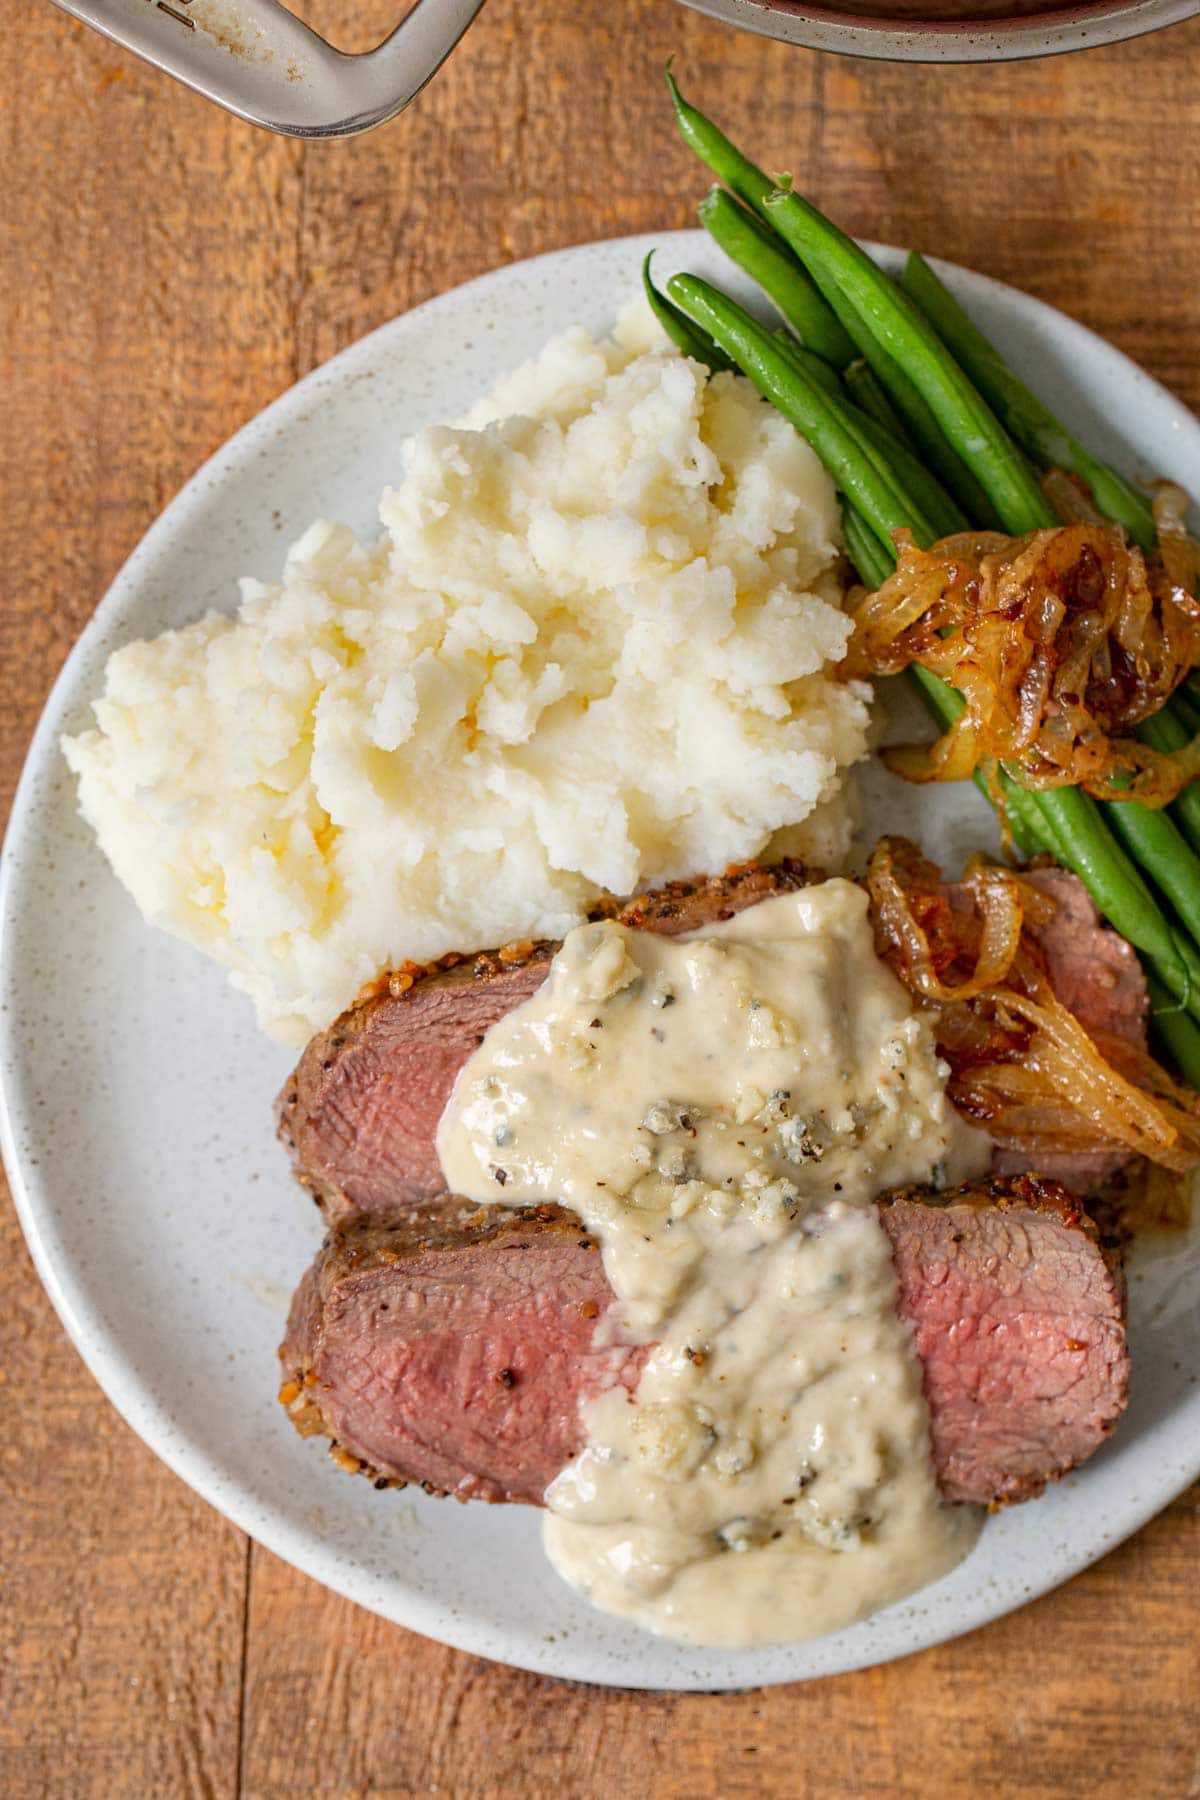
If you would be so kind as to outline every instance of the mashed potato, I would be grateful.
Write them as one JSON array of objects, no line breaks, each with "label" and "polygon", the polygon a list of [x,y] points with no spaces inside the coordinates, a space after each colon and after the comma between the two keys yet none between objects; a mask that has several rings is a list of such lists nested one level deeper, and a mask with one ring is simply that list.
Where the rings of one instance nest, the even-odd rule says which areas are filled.
[{"label": "mashed potato", "polygon": [[382,539],[366,545],[343,526],[318,522],[289,550],[280,582],[243,581],[241,608],[121,649],[110,658],[93,729],[63,743],[87,820],[144,915],[228,964],[269,1032],[295,1042],[328,1023],[384,967],[526,935],[557,936],[577,922],[599,889],[622,893],[788,845],[833,860],[848,834],[839,776],[866,748],[866,691],[831,678],[849,635],[834,574],[840,525],[832,486],[808,446],[738,377],[707,374],[655,337],[647,315],[631,314],[613,342],[570,331],[506,381],[463,427],[425,429],[404,446],[402,479],[381,500]]}]

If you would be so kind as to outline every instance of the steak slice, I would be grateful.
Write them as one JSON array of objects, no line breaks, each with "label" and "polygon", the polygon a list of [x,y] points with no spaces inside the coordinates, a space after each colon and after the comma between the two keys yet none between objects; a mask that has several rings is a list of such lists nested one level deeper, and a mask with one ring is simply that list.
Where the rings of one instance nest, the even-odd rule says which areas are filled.
[{"label": "steak slice", "polygon": [[[556,942],[522,942],[467,958],[451,957],[431,966],[408,965],[387,977],[309,1044],[275,1104],[279,1133],[290,1152],[298,1179],[309,1188],[331,1222],[355,1214],[387,1216],[399,1207],[442,1196],[446,1192],[435,1144],[437,1126],[459,1071],[493,1023],[531,996],[544,981]],[[801,864],[789,860],[771,868],[749,863],[720,876],[669,885],[649,895],[597,909],[593,917],[612,916],[633,927],[674,935],[728,918],[769,895],[802,888],[811,878]]]},{"label": "steak slice", "polygon": [[[295,1297],[281,1356],[284,1378],[280,1396],[301,1432],[330,1435],[338,1462],[381,1483],[413,1483],[463,1499],[541,1501],[551,1480],[583,1446],[580,1404],[618,1382],[635,1387],[645,1349],[594,1347],[595,1323],[611,1299],[598,1249],[574,1216],[558,1207],[472,1209],[457,1200],[375,1221],[353,1220],[333,1230]],[[886,1198],[880,1216],[893,1244],[902,1306],[924,1367],[936,1467],[946,1499],[1000,1504],[1031,1497],[1091,1454],[1115,1424],[1125,1404],[1128,1372],[1121,1279],[1078,1202],[1054,1183],[1019,1177],[935,1195],[915,1188]]]},{"label": "steak slice", "polygon": [[[278,1127],[300,1182],[310,1190],[331,1223],[356,1215],[388,1219],[398,1208],[442,1197],[446,1190],[436,1150],[437,1125],[461,1067],[494,1023],[533,994],[544,979],[557,944],[522,942],[466,958],[452,956],[430,966],[407,965],[384,978],[331,1026],[312,1040],[276,1103]],[[1028,877],[1055,900],[1058,911],[1048,924],[1031,928],[1045,955],[1054,990],[1092,1034],[1122,1037],[1144,1049],[1148,997],[1143,973],[1133,948],[1103,924],[1081,882],[1062,870],[1043,870]],[[794,891],[811,878],[800,864],[788,861],[774,867],[748,863],[721,876],[672,885],[647,896],[597,909],[595,917],[610,916],[632,926],[671,935],[723,920],[773,894]],[[1124,1155],[1043,1158],[1039,1172],[1088,1191],[1128,1160]],[[996,1151],[994,1173],[1012,1174],[1030,1167],[1017,1151]]]},{"label": "steak slice", "polygon": [[[1144,1052],[1147,1048],[1148,990],[1142,966],[1132,945],[1105,924],[1080,879],[1059,868],[1026,871],[1024,878],[1055,902],[1055,912],[1047,923],[1028,922],[1026,928],[1042,952],[1057,998],[1102,1046],[1105,1036],[1122,1040]],[[1094,1191],[1131,1160],[1126,1152],[1049,1154],[1039,1158],[1039,1173],[1084,1192]],[[993,1172],[1001,1176],[1029,1168],[1029,1160],[1019,1150],[997,1147],[993,1157]]]},{"label": "steak slice", "polygon": [[903,1315],[910,1321],[923,1370],[936,1466],[945,1498],[998,1505],[1024,1500],[1087,1459],[1114,1427],[1127,1401],[1129,1362],[1124,1315],[1124,1285],[1117,1257],[1106,1252],[1079,1201],[1056,1182],[1025,1176],[991,1181],[933,1196],[921,1189],[890,1196],[880,1214],[892,1243]]},{"label": "steak slice", "polygon": [[1115,1036],[1145,1050],[1147,1044],[1148,990],[1140,961],[1132,945],[1104,922],[1085,886],[1073,873],[1057,868],[1024,870],[1023,878],[1054,902],[1055,912],[1047,923],[1029,921],[1027,928],[1046,959],[1057,998],[1094,1037]]},{"label": "steak slice", "polygon": [[333,1230],[294,1297],[281,1356],[285,1379],[279,1395],[302,1434],[325,1433],[334,1439],[334,1457],[349,1471],[467,1499],[540,1503],[548,1483],[581,1447],[579,1404],[621,1381],[634,1387],[646,1350],[627,1347],[594,1349],[596,1322],[611,1300],[598,1249],[574,1215],[559,1207],[481,1208],[450,1200],[405,1211],[388,1223],[357,1219]]}]

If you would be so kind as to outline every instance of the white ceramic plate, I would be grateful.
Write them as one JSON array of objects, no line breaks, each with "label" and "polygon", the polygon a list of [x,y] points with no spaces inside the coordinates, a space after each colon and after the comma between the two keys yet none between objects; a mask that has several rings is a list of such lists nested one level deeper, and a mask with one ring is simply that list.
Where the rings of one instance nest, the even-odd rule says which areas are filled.
[{"label": "white ceramic plate", "polygon": [[[1200,1472],[1200,1253],[1145,1260],[1134,1272],[1135,1383],[1130,1411],[1117,1437],[1085,1470],[1039,1501],[990,1521],[974,1554],[950,1578],[852,1629],[817,1642],[746,1652],[682,1649],[591,1611],[555,1577],[541,1554],[538,1515],[524,1508],[464,1507],[347,1478],[291,1429],[273,1398],[287,1295],[320,1242],[318,1222],[273,1139],[270,1103],[293,1058],[258,1035],[249,1008],[202,957],[144,926],[79,821],[57,739],[84,724],[106,654],[117,644],[234,603],[237,575],[274,576],[286,544],[320,513],[370,531],[378,492],[398,473],[400,440],[419,425],[456,416],[499,375],[574,322],[602,332],[636,286],[645,249],[660,245],[660,276],[683,264],[729,281],[728,269],[700,232],[588,245],[503,269],[395,320],[308,378],[240,432],[181,492],[130,558],[66,666],[40,723],[17,798],[0,875],[0,1132],[18,1206],[40,1274],[78,1350],[125,1419],[185,1481],[276,1553],[367,1608],[448,1644],[556,1676],[651,1688],[718,1689],[819,1676],[899,1656],[981,1625],[1069,1577],[1133,1531]],[[1200,493],[1200,426],[1175,400],[1097,338],[1027,297],[973,275],[949,270],[954,288],[1040,391],[1097,449],[1135,471],[1169,474]],[[867,822],[912,829],[947,862],[993,837],[990,815],[971,789],[922,793],[871,772]]]}]

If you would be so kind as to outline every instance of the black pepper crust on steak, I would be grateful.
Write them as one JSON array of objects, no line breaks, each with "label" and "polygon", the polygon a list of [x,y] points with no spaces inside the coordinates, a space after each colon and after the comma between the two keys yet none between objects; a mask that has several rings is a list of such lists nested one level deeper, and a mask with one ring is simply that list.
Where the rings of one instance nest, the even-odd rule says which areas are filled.
[{"label": "black pepper crust on steak", "polygon": [[[277,1124],[299,1182],[310,1191],[330,1223],[357,1215],[387,1218],[397,1209],[443,1196],[446,1190],[436,1152],[436,1129],[457,1074],[493,1023],[534,994],[544,979],[557,943],[522,941],[470,956],[451,955],[429,965],[405,964],[376,983],[327,1030],[313,1038],[276,1103]],[[1051,922],[1032,926],[1057,994],[1093,1036],[1122,1038],[1144,1050],[1148,997],[1144,975],[1130,946],[1103,924],[1081,883],[1065,871],[1046,870],[1028,876],[1056,902]],[[632,927],[673,935],[724,920],[774,894],[794,891],[820,878],[792,860],[775,865],[745,864],[722,875],[669,886],[632,900],[599,906],[591,916],[615,918]],[[1090,1193],[1127,1160],[1124,1155],[1063,1153],[1041,1158],[1038,1172]],[[1032,1165],[1018,1150],[997,1150],[993,1166],[995,1174],[1020,1173]]]},{"label": "black pepper crust on steak", "polygon": [[[558,943],[525,940],[470,956],[451,955],[429,965],[406,964],[381,979],[329,1028],[312,1039],[276,1103],[278,1132],[290,1154],[297,1179],[310,1190],[330,1222],[353,1215],[388,1215],[398,1207],[443,1196],[446,1190],[435,1148],[437,1125],[459,1071],[492,1024],[538,990]],[[769,867],[755,863],[732,868],[721,876],[674,883],[627,901],[602,904],[591,915],[669,936],[723,921],[770,895],[798,890],[815,879],[800,862],[787,860]]]},{"label": "black pepper crust on steak", "polygon": [[[463,1499],[540,1503],[549,1483],[583,1445],[580,1404],[615,1383],[635,1387],[645,1348],[594,1346],[596,1323],[611,1299],[598,1250],[575,1216],[559,1207],[478,1208],[452,1198],[377,1220],[352,1219],[333,1230],[295,1296],[283,1347],[281,1399],[301,1432],[331,1437],[335,1461],[384,1485],[412,1483]],[[900,1312],[909,1320],[924,1373],[935,1464],[944,1497],[996,1506],[1029,1498],[1089,1457],[1113,1428],[1127,1401],[1128,1365],[1121,1272],[1077,1200],[1054,1182],[1015,1176],[936,1194],[921,1188],[898,1191],[881,1201],[880,1218],[893,1246]]]},{"label": "black pepper crust on steak", "polygon": [[406,1210],[389,1222],[358,1219],[336,1226],[296,1292],[280,1357],[284,1377],[279,1396],[302,1435],[322,1433],[334,1439],[333,1456],[349,1472],[365,1472],[381,1485],[421,1484],[425,1491],[486,1500],[540,1502],[549,1483],[581,1446],[580,1402],[619,1382],[633,1387],[646,1353],[643,1348],[594,1348],[597,1321],[612,1299],[597,1246],[575,1215],[557,1206],[479,1208],[452,1198]]}]

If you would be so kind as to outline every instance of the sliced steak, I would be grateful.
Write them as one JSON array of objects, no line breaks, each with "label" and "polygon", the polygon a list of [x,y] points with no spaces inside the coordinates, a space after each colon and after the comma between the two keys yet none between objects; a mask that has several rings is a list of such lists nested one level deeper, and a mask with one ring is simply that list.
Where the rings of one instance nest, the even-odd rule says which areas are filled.
[{"label": "sliced steak", "polygon": [[1134,946],[1105,924],[1085,887],[1075,874],[1056,868],[1026,870],[1024,878],[1055,902],[1055,912],[1047,924],[1030,923],[1028,929],[1045,956],[1057,998],[1094,1037],[1115,1036],[1144,1049],[1146,1045],[1149,996],[1144,974]]},{"label": "sliced steak", "polygon": [[[446,1192],[434,1142],[439,1120],[460,1069],[494,1022],[531,996],[542,983],[557,944],[523,942],[467,958],[451,957],[431,966],[407,965],[382,979],[329,1029],[313,1039],[277,1101],[278,1128],[298,1176],[332,1222],[356,1215],[387,1218],[399,1207],[438,1198]],[[1054,919],[1035,930],[1058,996],[1094,1035],[1122,1037],[1144,1049],[1148,1000],[1144,976],[1133,948],[1103,925],[1086,891],[1072,874],[1046,869],[1029,877],[1057,902]],[[795,890],[809,879],[801,864],[786,862],[774,868],[753,864],[596,911],[633,926],[672,935],[723,920],[775,893]],[[1088,1192],[1123,1164],[1123,1156],[1043,1157],[1038,1171]],[[995,1173],[1018,1173],[1031,1166],[1017,1151],[996,1151]]]},{"label": "sliced steak", "polygon": [[345,1468],[467,1499],[540,1502],[548,1484],[580,1447],[579,1404],[621,1381],[633,1387],[646,1352],[643,1348],[593,1349],[597,1321],[611,1300],[598,1249],[575,1215],[556,1207],[476,1208],[455,1199],[406,1210],[389,1223],[358,1219],[332,1231],[293,1301],[281,1357],[285,1380],[280,1395],[302,1433],[324,1432],[335,1440],[335,1455]]},{"label": "sliced steak", "polygon": [[[1059,869],[1029,871],[1025,877],[1056,903],[1054,914],[1046,924],[1028,923],[1027,930],[1042,951],[1056,996],[1102,1047],[1106,1036],[1124,1041],[1143,1051],[1147,1050],[1148,989],[1141,963],[1132,945],[1105,924],[1086,889],[1075,875]],[[1082,1192],[1093,1192],[1131,1160],[1125,1152],[1041,1155],[1037,1172]],[[1030,1159],[1017,1150],[996,1148],[992,1171],[1001,1176],[1029,1169]]]},{"label": "sliced steak", "polygon": [[[310,1043],[276,1105],[279,1134],[290,1151],[298,1179],[312,1191],[330,1221],[356,1214],[382,1216],[401,1206],[442,1196],[446,1191],[435,1147],[436,1128],[460,1069],[493,1023],[532,995],[542,983],[558,944],[525,942],[428,966],[409,965],[391,974]],[[768,895],[800,889],[810,878],[801,864],[789,861],[769,868],[751,864],[690,883],[678,883],[593,914],[671,936],[728,918]]]},{"label": "sliced steak", "polygon": [[[562,1208],[477,1209],[448,1200],[380,1223],[358,1220],[334,1229],[296,1295],[281,1356],[282,1399],[302,1433],[327,1433],[343,1466],[383,1482],[412,1482],[465,1499],[541,1501],[548,1483],[582,1446],[580,1403],[618,1382],[635,1387],[645,1350],[593,1347],[596,1323],[611,1298],[595,1243]],[[889,1198],[880,1213],[893,1245],[903,1309],[923,1363],[938,1476],[947,1499],[1002,1503],[1030,1497],[1091,1454],[1124,1409],[1128,1372],[1121,1282],[1077,1201],[1055,1185],[1024,1178],[936,1195],[914,1189]]]},{"label": "sliced steak", "polygon": [[924,1372],[935,1459],[946,1498],[1000,1504],[1026,1499],[1089,1457],[1114,1426],[1126,1404],[1129,1364],[1124,1318],[1124,1290],[1119,1265],[1103,1248],[1079,1202],[1057,1183],[1021,1176],[933,1197],[921,1190],[893,1195],[880,1213],[893,1245],[903,1315],[910,1321]]}]

